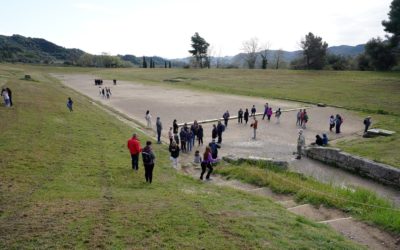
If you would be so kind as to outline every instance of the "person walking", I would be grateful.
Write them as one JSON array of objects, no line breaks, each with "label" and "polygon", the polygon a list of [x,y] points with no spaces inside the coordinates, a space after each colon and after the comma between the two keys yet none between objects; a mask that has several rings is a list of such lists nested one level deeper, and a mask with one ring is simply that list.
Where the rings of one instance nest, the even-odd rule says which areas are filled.
[{"label": "person walking", "polygon": [[170,143],[171,144],[174,138],[173,134],[172,130],[173,132],[173,128],[171,126],[168,132],[168,136]]},{"label": "person walking", "polygon": [[184,154],[186,151],[186,137],[187,139],[186,131],[184,127],[182,127],[179,135],[181,143],[181,149]]},{"label": "person walking", "polygon": [[255,116],[256,112],[256,109],[254,104],[251,109],[251,116]]},{"label": "person walking", "polygon": [[208,146],[211,150],[212,158],[215,159],[219,158],[218,157],[218,149],[222,147],[216,143],[214,138],[211,143],[210,142]]},{"label": "person walking", "polygon": [[193,124],[191,126],[190,130],[191,130],[193,134],[192,140],[192,144],[194,147],[196,139],[196,138],[198,135],[199,125],[197,121],[198,120],[194,120]]},{"label": "person walking", "polygon": [[198,146],[200,146],[200,144],[203,145],[203,139],[204,133],[202,125],[199,125],[198,133],[197,136],[198,142]]},{"label": "person walking", "polygon": [[296,122],[296,126],[301,126],[301,112],[302,114],[301,108],[297,113],[296,118],[297,118]]},{"label": "person walking", "polygon": [[151,120],[152,117],[149,110],[147,110],[145,115],[145,119],[147,123],[147,128],[151,128],[152,127]]},{"label": "person walking", "polygon": [[139,160],[139,155],[142,151],[140,144],[140,141],[139,141],[136,133],[134,133],[131,139],[128,140],[127,146],[130,152],[131,156],[132,165],[132,169],[137,172],[139,168],[138,164]]},{"label": "person walking", "polygon": [[256,133],[258,126],[258,122],[255,116],[254,115],[254,119],[253,124],[252,122],[250,126],[253,128],[253,134],[254,132],[253,139],[256,140]]},{"label": "person walking", "polygon": [[191,152],[192,150],[193,145],[193,141],[194,135],[192,130],[188,130],[186,133],[187,145],[186,150],[187,148],[187,152]]},{"label": "person walking", "polygon": [[299,130],[299,133],[297,141],[297,155],[296,159],[301,159],[302,157],[302,150],[304,146],[305,148],[305,138],[303,134],[303,130]]},{"label": "person walking", "polygon": [[178,120],[174,119],[173,124],[173,132],[174,134],[178,134],[178,130],[179,126],[178,127],[177,121]]},{"label": "person walking", "polygon": [[6,87],[6,90],[8,94],[9,98],[9,106],[12,107],[13,105],[12,92],[10,88],[8,87]]},{"label": "person walking", "polygon": [[172,162],[173,167],[176,168],[178,167],[178,160],[180,149],[176,142],[174,140],[169,147],[170,157],[170,158]]},{"label": "person walking", "polygon": [[142,158],[145,171],[145,176],[146,182],[150,183],[151,184],[152,182],[153,172],[155,160],[155,156],[152,150],[151,145],[152,144],[151,141],[147,141],[145,146],[142,151]]},{"label": "person walking", "polygon": [[4,87],[1,92],[2,97],[3,95],[4,104],[6,107],[10,107],[10,101],[8,93]]},{"label": "person walking", "polygon": [[305,110],[301,110],[300,117],[300,126],[303,127],[304,119],[304,115],[306,110],[304,109]]},{"label": "person walking", "polygon": [[275,116],[277,120],[277,122],[275,123],[279,124],[280,122],[280,118],[282,113],[280,108],[277,108],[279,109],[275,112]]},{"label": "person walking", "polygon": [[369,116],[365,118],[363,122],[365,127],[364,130],[364,134],[367,133],[370,126],[372,122],[371,121],[371,116]]},{"label": "person walking", "polygon": [[207,168],[208,170],[206,177],[206,180],[211,180],[210,176],[213,171],[213,169],[212,164],[216,162],[218,160],[213,159],[210,147],[206,147],[205,151],[203,155],[203,162],[202,160],[201,165],[202,171],[200,176],[200,180],[203,180],[203,176],[206,171]]},{"label": "person walking", "polygon": [[302,124],[303,129],[306,129],[306,125],[309,119],[309,117],[305,109],[304,109],[303,113],[303,117]]},{"label": "person walking", "polygon": [[218,140],[218,144],[221,144],[222,142],[222,134],[225,130],[225,126],[220,122],[222,121],[218,121],[217,130]]},{"label": "person walking", "polygon": [[249,112],[247,108],[246,109],[244,113],[244,118],[246,125],[247,125],[249,117]]},{"label": "person walking", "polygon": [[212,135],[212,139],[216,139],[218,135],[218,133],[217,128],[215,124],[213,124]]},{"label": "person walking", "polygon": [[338,114],[337,113],[335,121],[336,125],[335,123],[336,129],[336,134],[342,133],[341,132],[341,126],[343,122],[343,121],[342,117]]},{"label": "person walking", "polygon": [[266,116],[269,109],[268,103],[267,102],[264,106],[264,111],[262,119],[263,121],[265,117]]},{"label": "person walking", "polygon": [[243,111],[241,107],[238,112],[238,123],[243,123]]},{"label": "person walking", "polygon": [[67,104],[66,104],[70,112],[74,111],[73,110],[73,102],[71,98],[72,97],[68,97]]},{"label": "person walking", "polygon": [[225,127],[226,129],[228,127],[228,123],[230,115],[228,109],[223,115],[223,116]]},{"label": "person walking", "polygon": [[156,122],[157,138],[157,143],[160,144],[161,144],[161,139],[162,127],[162,123],[159,116],[158,118],[157,116]]},{"label": "person walking", "polygon": [[267,117],[269,122],[273,113],[272,109],[270,106],[267,112]]},{"label": "person walking", "polygon": [[329,121],[329,129],[332,133],[332,130],[335,126],[335,117],[332,115],[331,114]]}]

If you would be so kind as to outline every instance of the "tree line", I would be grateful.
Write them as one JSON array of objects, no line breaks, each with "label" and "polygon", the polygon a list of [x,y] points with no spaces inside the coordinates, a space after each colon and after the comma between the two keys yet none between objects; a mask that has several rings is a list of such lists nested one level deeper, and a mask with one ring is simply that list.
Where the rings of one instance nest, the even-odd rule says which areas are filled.
[{"label": "tree line", "polygon": [[[344,56],[331,54],[327,53],[328,45],[322,38],[317,36],[310,32],[300,42],[302,51],[301,55],[290,63],[291,69],[299,69],[320,70],[324,69],[341,70],[383,70],[400,69],[395,67],[400,60],[400,0],[393,0],[388,14],[389,20],[381,21],[385,31],[390,34],[384,39],[379,37],[370,39],[366,44],[364,53],[356,57]],[[268,43],[261,44],[257,38],[252,38],[242,43],[242,56],[246,66],[250,69],[260,68],[267,69],[269,64],[268,57],[270,52]],[[191,46],[193,49],[189,51],[193,58],[191,67],[210,68],[212,56],[209,49],[210,45],[207,41],[196,32],[191,38]],[[274,52],[272,68],[279,69],[282,59],[283,51],[280,49]],[[218,61],[215,66],[218,67]],[[259,62],[260,65],[255,64]]]}]

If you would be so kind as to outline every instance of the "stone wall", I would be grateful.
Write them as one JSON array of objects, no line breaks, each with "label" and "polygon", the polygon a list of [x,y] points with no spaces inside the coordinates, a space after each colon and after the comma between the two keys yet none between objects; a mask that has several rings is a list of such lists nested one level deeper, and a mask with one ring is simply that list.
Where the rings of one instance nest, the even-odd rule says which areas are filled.
[{"label": "stone wall", "polygon": [[325,163],[342,168],[360,175],[365,176],[382,183],[400,187],[400,169],[395,168],[385,164],[379,163],[343,152],[339,149],[335,148],[319,147],[310,147],[305,150],[307,156],[313,159],[318,160]]},{"label": "stone wall", "polygon": [[254,156],[249,156],[248,158],[244,158],[238,157],[232,155],[228,155],[221,158],[228,163],[237,164],[245,163],[254,164],[259,164],[272,165],[281,170],[287,170],[289,163],[285,161],[281,161],[269,158],[258,157]]}]

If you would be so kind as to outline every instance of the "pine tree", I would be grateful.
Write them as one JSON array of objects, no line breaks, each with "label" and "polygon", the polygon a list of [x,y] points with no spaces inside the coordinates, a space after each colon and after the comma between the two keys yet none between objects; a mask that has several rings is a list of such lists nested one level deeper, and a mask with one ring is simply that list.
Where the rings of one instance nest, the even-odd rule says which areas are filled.
[{"label": "pine tree", "polygon": [[207,56],[207,51],[210,44],[206,42],[207,41],[203,38],[196,32],[191,38],[192,43],[191,45],[193,49],[188,51],[192,54],[196,61],[198,67],[199,66],[201,68],[208,65],[204,62],[206,60]]},{"label": "pine tree", "polygon": [[303,50],[303,53],[307,69],[312,69],[319,70],[323,68],[325,66],[326,62],[326,56],[328,44],[325,42],[323,42],[321,37],[315,36],[314,35],[314,34],[310,32],[306,35],[304,40],[301,41],[301,46]]}]

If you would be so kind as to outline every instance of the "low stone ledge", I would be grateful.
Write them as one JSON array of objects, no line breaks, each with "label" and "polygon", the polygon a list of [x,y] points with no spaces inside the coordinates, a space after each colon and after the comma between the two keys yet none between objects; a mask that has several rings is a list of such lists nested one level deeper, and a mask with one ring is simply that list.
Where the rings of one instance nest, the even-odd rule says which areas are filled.
[{"label": "low stone ledge", "polygon": [[232,155],[228,155],[222,157],[223,160],[229,163],[234,164],[248,163],[253,164],[262,164],[269,165],[271,164],[277,167],[281,170],[287,170],[289,165],[288,162],[284,161],[276,160],[271,158],[267,158],[252,156],[247,157],[249,158],[243,158]]},{"label": "low stone ledge", "polygon": [[316,146],[314,147],[308,147],[305,151],[307,156],[313,159],[356,173],[362,176],[365,176],[382,183],[395,186],[400,188],[400,169],[395,168],[389,165],[383,164],[344,152],[339,149],[335,148],[321,147]]}]

